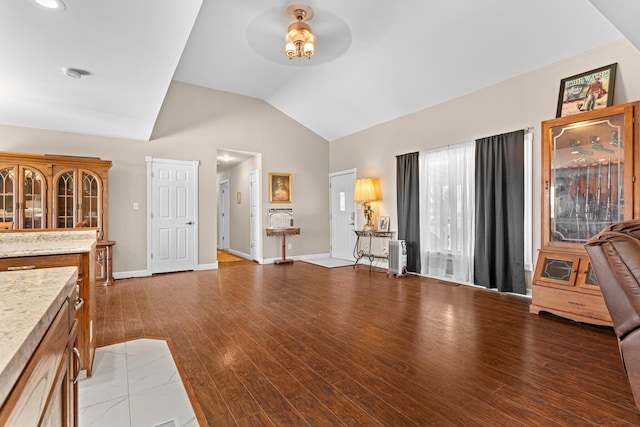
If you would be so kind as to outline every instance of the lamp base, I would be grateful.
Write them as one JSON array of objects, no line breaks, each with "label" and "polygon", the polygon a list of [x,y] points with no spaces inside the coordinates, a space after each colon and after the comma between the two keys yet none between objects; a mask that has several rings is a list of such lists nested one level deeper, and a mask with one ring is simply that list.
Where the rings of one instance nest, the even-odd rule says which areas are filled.
[{"label": "lamp base", "polygon": [[363,227],[363,231],[375,231],[376,229],[376,227],[372,224],[365,224]]}]

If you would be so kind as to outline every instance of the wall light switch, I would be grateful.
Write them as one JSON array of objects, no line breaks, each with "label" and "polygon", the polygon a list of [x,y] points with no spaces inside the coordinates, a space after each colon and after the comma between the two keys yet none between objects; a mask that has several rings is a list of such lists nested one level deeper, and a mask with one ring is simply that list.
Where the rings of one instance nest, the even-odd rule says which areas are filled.
[{"label": "wall light switch", "polygon": [[139,208],[139,204],[138,202],[134,202],[133,204],[133,208],[134,210],[138,210]]}]

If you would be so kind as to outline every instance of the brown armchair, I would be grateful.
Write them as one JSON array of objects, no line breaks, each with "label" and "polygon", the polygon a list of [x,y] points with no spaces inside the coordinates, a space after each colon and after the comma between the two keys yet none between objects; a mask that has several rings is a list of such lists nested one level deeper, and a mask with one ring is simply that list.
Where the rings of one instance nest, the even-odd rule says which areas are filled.
[{"label": "brown armchair", "polygon": [[598,280],[604,299],[612,320],[614,330],[618,338],[619,350],[635,401],[637,409],[640,409],[640,220],[629,220],[612,225],[606,228],[587,242],[585,248],[591,261],[592,268]]}]

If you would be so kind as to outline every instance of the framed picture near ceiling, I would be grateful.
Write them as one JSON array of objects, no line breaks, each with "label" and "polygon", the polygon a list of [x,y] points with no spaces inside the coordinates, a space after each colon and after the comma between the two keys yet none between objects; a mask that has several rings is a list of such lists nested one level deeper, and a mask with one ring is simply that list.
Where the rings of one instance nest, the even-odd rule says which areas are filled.
[{"label": "framed picture near ceiling", "polygon": [[291,174],[277,173],[269,173],[269,182],[270,194],[269,201],[272,203],[291,203],[292,199],[291,194],[291,187],[292,181]]},{"label": "framed picture near ceiling", "polygon": [[609,107],[613,104],[613,96],[614,92],[617,62],[603,67],[572,76],[561,80],[556,117],[562,117],[587,111]]}]

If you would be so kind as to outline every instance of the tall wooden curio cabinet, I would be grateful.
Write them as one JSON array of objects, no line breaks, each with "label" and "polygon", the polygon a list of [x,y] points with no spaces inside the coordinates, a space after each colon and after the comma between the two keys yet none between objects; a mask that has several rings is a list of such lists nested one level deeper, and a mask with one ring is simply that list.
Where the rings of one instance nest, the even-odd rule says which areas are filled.
[{"label": "tall wooden curio cabinet", "polygon": [[17,230],[34,229],[61,229],[83,227],[97,228],[96,269],[96,283],[108,285],[112,283],[112,248],[115,242],[108,240],[108,171],[113,162],[97,158],[8,152],[0,152],[0,221],[13,223],[12,228]]},{"label": "tall wooden curio cabinet", "polygon": [[530,311],[534,313],[547,312],[576,321],[601,325],[611,325],[611,319],[583,246],[588,240],[609,225],[628,219],[640,217],[638,183],[640,163],[638,159],[638,119],[639,101],[542,122],[542,244],[533,280],[533,297]]},{"label": "tall wooden curio cabinet", "polygon": [[577,321],[602,325],[611,325],[611,320],[584,248],[585,243],[608,225],[640,216],[638,184],[640,157],[638,143],[638,118],[640,103],[634,102],[546,121],[542,123],[542,243],[533,280],[532,303],[529,310],[534,313],[547,312]]}]

